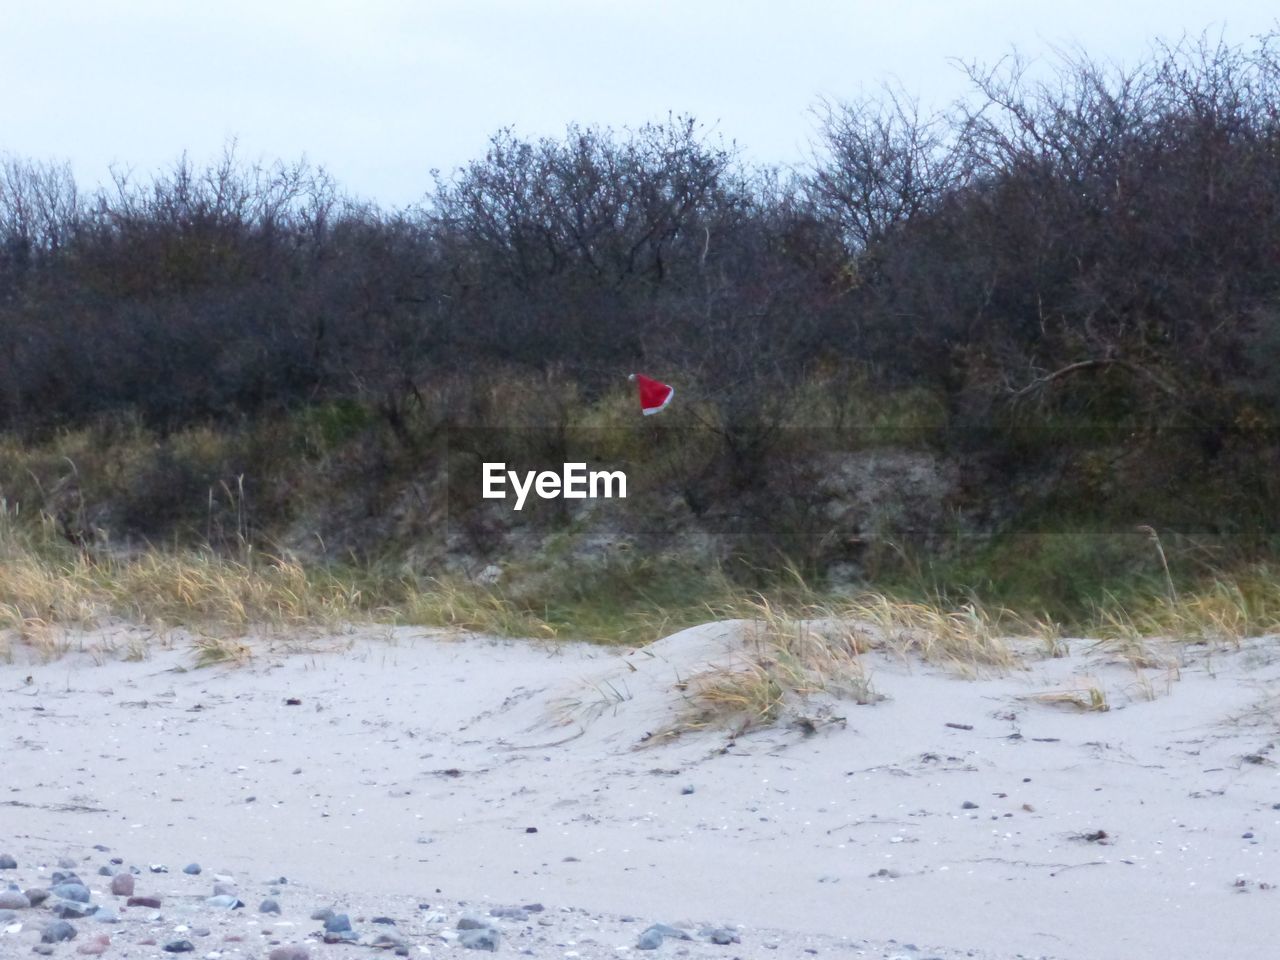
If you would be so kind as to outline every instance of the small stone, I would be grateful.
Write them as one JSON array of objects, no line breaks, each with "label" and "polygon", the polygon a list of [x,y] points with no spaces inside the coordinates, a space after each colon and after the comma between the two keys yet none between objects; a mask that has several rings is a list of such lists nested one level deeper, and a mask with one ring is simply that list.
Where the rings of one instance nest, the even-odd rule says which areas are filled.
[{"label": "small stone", "polygon": [[323,942],[330,944],[348,942],[353,942],[359,939],[355,931],[351,930],[341,930],[339,931],[326,931],[323,935]]},{"label": "small stone", "polygon": [[344,914],[332,914],[324,920],[324,930],[331,933],[349,931],[352,929],[348,915]]},{"label": "small stone", "polygon": [[78,864],[75,860],[68,857],[63,857],[58,860],[58,866],[63,869],[70,870],[74,870]]},{"label": "small stone", "polygon": [[79,882],[64,882],[56,884],[50,888],[51,895],[62,899],[85,903],[90,902],[90,890]]},{"label": "small stone", "polygon": [[524,921],[528,919],[528,914],[524,909],[513,907],[495,907],[490,910],[490,916],[518,921]]},{"label": "small stone", "polygon": [[223,894],[206,898],[205,903],[209,906],[221,909],[232,910],[245,907],[244,903],[236,897],[231,895]]},{"label": "small stone", "polygon": [[11,855],[7,854],[0,854],[0,869],[17,869],[17,863]]},{"label": "small stone", "polygon": [[458,922],[456,926],[457,930],[463,930],[486,929],[490,927],[489,923],[485,918],[472,914],[466,914]]},{"label": "small stone", "polygon": [[396,921],[392,918],[385,916],[375,916],[369,921],[374,924],[389,925],[396,926]]},{"label": "small stone", "polygon": [[38,906],[48,899],[49,895],[48,891],[42,888],[29,888],[23,892],[27,897],[32,907]]},{"label": "small stone", "polygon": [[27,909],[32,906],[30,899],[20,891],[15,889],[8,889],[4,890],[0,890],[0,909],[8,909],[12,910]]},{"label": "small stone", "polygon": [[497,951],[501,938],[500,932],[492,928],[468,929],[462,931],[458,941],[465,949],[482,950],[493,952]]},{"label": "small stone", "polygon": [[682,795],[691,795],[695,793],[695,788],[691,785],[685,785],[681,791]]},{"label": "small stone", "polygon": [[541,903],[536,902],[522,905],[522,909],[528,913],[539,913],[543,912],[545,908]]},{"label": "small stone", "polygon": [[87,955],[99,955],[105,952],[111,943],[110,937],[104,934],[98,934],[92,940],[78,946],[77,953]]},{"label": "small stone", "polygon": [[97,872],[98,876],[110,877],[113,876],[114,872],[109,866],[104,865],[99,868]]},{"label": "small stone", "polygon": [[651,928],[642,931],[637,940],[636,949],[641,950],[656,950],[662,945],[664,938],[661,933]]},{"label": "small stone", "polygon": [[51,944],[39,943],[32,947],[33,952],[42,955],[48,956],[54,954],[54,948]]},{"label": "small stone", "polygon": [[1242,839],[1254,839],[1254,834],[1251,830],[1242,834]]},{"label": "small stone", "polygon": [[126,905],[131,907],[136,906],[157,909],[161,906],[161,901],[159,897],[141,896],[131,896],[126,900]]},{"label": "small stone", "polygon": [[268,955],[268,960],[310,960],[310,956],[309,952],[305,947],[298,945],[288,945],[273,948]]},{"label": "small stone", "polygon": [[75,938],[77,934],[75,927],[65,920],[55,920],[44,926],[41,933],[41,942],[46,943],[53,943],[71,940]]},{"label": "small stone", "polygon": [[281,914],[281,909],[277,901],[268,897],[262,901],[259,907],[259,913]]},{"label": "small stone", "polygon": [[183,873],[190,875],[199,875],[202,871],[201,866],[197,863],[194,862],[187,865],[183,868]]},{"label": "small stone", "polygon": [[213,896],[219,896],[224,895],[233,896],[237,893],[234,883],[216,882],[213,886]]},{"label": "small stone", "polygon": [[97,906],[77,901],[67,900],[57,900],[49,909],[53,915],[61,919],[78,919],[92,915],[98,910]]},{"label": "small stone", "polygon": [[728,945],[741,942],[740,938],[734,930],[727,928],[715,928],[702,932],[712,943],[719,945]]},{"label": "small stone", "polygon": [[173,953],[180,953],[193,952],[195,949],[194,945],[188,940],[180,939],[165,944],[162,949],[166,952]]},{"label": "small stone", "polygon": [[978,805],[971,801],[966,801],[962,803],[962,809],[969,810],[978,809]]},{"label": "small stone", "polygon": [[133,895],[135,887],[135,881],[132,875],[127,873],[117,873],[112,877],[110,889],[113,895],[129,897]]},{"label": "small stone", "polygon": [[310,919],[325,922],[335,914],[331,908],[319,908],[310,915]]},{"label": "small stone", "polygon": [[163,874],[169,872],[167,866],[160,864],[153,864],[149,866],[150,872],[156,874]]}]

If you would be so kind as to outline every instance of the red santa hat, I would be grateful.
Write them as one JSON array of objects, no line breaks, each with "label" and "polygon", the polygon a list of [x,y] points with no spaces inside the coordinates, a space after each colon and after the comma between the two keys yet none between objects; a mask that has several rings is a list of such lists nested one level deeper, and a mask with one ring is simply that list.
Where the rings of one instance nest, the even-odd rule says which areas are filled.
[{"label": "red santa hat", "polygon": [[668,405],[674,394],[674,389],[669,385],[640,374],[632,374],[628,378],[637,383],[642,413],[647,416],[658,413]]}]

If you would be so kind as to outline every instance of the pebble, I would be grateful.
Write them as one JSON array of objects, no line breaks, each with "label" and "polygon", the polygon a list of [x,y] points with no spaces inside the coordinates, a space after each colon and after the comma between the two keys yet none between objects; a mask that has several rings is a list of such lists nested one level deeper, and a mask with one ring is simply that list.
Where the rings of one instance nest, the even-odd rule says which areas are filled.
[{"label": "pebble", "polygon": [[231,910],[241,908],[246,905],[235,896],[224,894],[207,897],[205,903],[210,906],[217,908]]},{"label": "pebble", "polygon": [[681,791],[682,795],[691,795],[695,793],[695,788],[691,785],[685,785]]},{"label": "pebble", "polygon": [[91,915],[97,911],[97,906],[78,901],[68,900],[58,900],[48,909],[56,917],[63,919],[74,919],[83,918]]},{"label": "pebble", "polygon": [[149,866],[150,872],[156,874],[163,874],[169,872],[167,866],[160,864],[153,864]]},{"label": "pebble", "polygon": [[736,932],[729,928],[714,928],[701,931],[701,935],[707,938],[711,943],[719,945],[728,945],[741,942],[740,938]]},{"label": "pebble", "polygon": [[310,953],[305,947],[298,945],[287,945],[273,948],[268,955],[268,960],[310,960]]},{"label": "pebble", "polygon": [[20,891],[16,889],[7,889],[5,890],[0,890],[0,909],[9,909],[13,910],[24,909],[29,909],[32,905],[30,899]]},{"label": "pebble", "polygon": [[0,854],[0,869],[17,869],[17,863],[11,855],[7,854]]},{"label": "pebble", "polygon": [[193,952],[196,947],[188,940],[182,939],[169,942],[164,945],[162,949],[166,952],[173,953],[178,953]]},{"label": "pebble", "polygon": [[213,895],[235,895],[236,889],[234,883],[224,882],[216,882],[213,887]]},{"label": "pebble", "polygon": [[352,927],[348,915],[344,914],[332,914],[324,920],[324,928],[326,932],[333,933],[351,931]]},{"label": "pebble", "polygon": [[78,864],[75,860],[68,857],[63,857],[58,860],[58,866],[63,869],[70,870],[74,870]]},{"label": "pebble", "polygon": [[978,804],[971,801],[966,801],[962,803],[962,809],[969,810],[978,809]]},{"label": "pebble", "polygon": [[24,892],[33,907],[38,906],[48,899],[50,893],[46,890],[41,888],[29,888]]},{"label": "pebble", "polygon": [[687,931],[665,924],[660,923],[652,925],[640,934],[635,948],[643,950],[654,950],[661,946],[665,938],[669,938],[684,940],[692,940],[691,936]]},{"label": "pebble", "polygon": [[44,943],[54,943],[74,939],[77,934],[76,927],[64,920],[54,920],[43,927],[40,940]]},{"label": "pebble", "polygon": [[104,934],[98,934],[90,941],[79,945],[77,949],[77,953],[88,955],[99,955],[105,952],[111,943],[110,937]]},{"label": "pebble", "polygon": [[124,896],[128,897],[133,895],[135,887],[135,881],[132,875],[127,873],[117,873],[112,877],[110,889],[112,894],[118,896]]},{"label": "pebble", "polygon": [[500,932],[492,928],[467,929],[462,932],[459,938],[459,942],[464,948],[476,950],[497,951],[501,938]]},{"label": "pebble", "polygon": [[312,912],[309,919],[325,922],[335,914],[331,908],[321,908]]},{"label": "pebble", "polygon": [[51,955],[54,953],[54,949],[52,945],[43,943],[39,943],[32,948],[33,952],[42,955]]},{"label": "pebble", "polygon": [[50,893],[54,896],[66,900],[88,903],[90,899],[90,890],[79,882],[63,882],[54,884],[50,889]]},{"label": "pebble", "polygon": [[126,906],[136,906],[157,909],[161,906],[161,901],[159,897],[137,896],[130,896],[126,902]]},{"label": "pebble", "polygon": [[268,897],[262,901],[259,907],[259,913],[281,914],[281,909],[277,901]]},{"label": "pebble", "polygon": [[517,921],[524,921],[528,919],[528,912],[522,908],[512,907],[495,907],[490,910],[490,916],[497,918],[502,918]]},{"label": "pebble", "polygon": [[202,871],[201,866],[197,863],[194,862],[187,865],[183,868],[183,873],[190,875],[199,875]]},{"label": "pebble", "polygon": [[465,914],[458,922],[456,926],[457,930],[465,930],[486,929],[490,927],[488,920],[482,917],[472,914]]}]

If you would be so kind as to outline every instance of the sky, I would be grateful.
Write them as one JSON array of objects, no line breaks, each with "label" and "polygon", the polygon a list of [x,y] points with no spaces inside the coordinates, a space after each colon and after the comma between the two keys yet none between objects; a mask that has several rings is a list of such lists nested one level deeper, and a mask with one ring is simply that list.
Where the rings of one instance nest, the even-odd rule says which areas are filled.
[{"label": "sky", "polygon": [[0,154],[70,163],[82,187],[99,184],[114,166],[145,174],[187,153],[198,162],[215,159],[231,139],[245,160],[306,159],[325,168],[351,193],[393,208],[414,203],[432,186],[432,169],[448,172],[483,154],[490,135],[507,126],[528,137],[559,136],[571,122],[624,128],[676,114],[692,115],[755,163],[803,164],[815,138],[815,103],[864,96],[891,82],[938,108],[963,95],[967,86],[955,60],[993,62],[1015,49],[1035,59],[1074,46],[1122,63],[1140,59],[1155,42],[1204,32],[1239,43],[1278,27],[1275,7],[1259,0],[652,0],[104,0],[0,0]]}]

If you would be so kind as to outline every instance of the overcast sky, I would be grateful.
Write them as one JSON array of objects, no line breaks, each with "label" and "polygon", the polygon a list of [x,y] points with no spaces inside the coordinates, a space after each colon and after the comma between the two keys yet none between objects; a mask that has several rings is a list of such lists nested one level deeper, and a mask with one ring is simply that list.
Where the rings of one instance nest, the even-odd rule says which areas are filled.
[{"label": "overcast sky", "polygon": [[739,144],[750,159],[784,164],[802,161],[814,127],[809,111],[819,97],[849,98],[893,80],[928,103],[942,105],[963,93],[964,81],[949,59],[993,61],[1015,46],[1026,55],[1042,56],[1055,47],[1079,45],[1098,56],[1132,62],[1155,40],[1211,31],[1239,43],[1276,26],[1275,6],[1255,0],[604,0],[161,0],[0,0],[0,153],[70,161],[82,184],[95,185],[113,162],[145,172],[187,150],[197,160],[211,159],[233,137],[246,159],[307,158],[328,168],[350,192],[391,205],[411,203],[429,187],[431,168],[447,170],[483,153],[490,133],[509,124],[527,136],[558,135],[570,121],[623,127],[688,112]]}]

